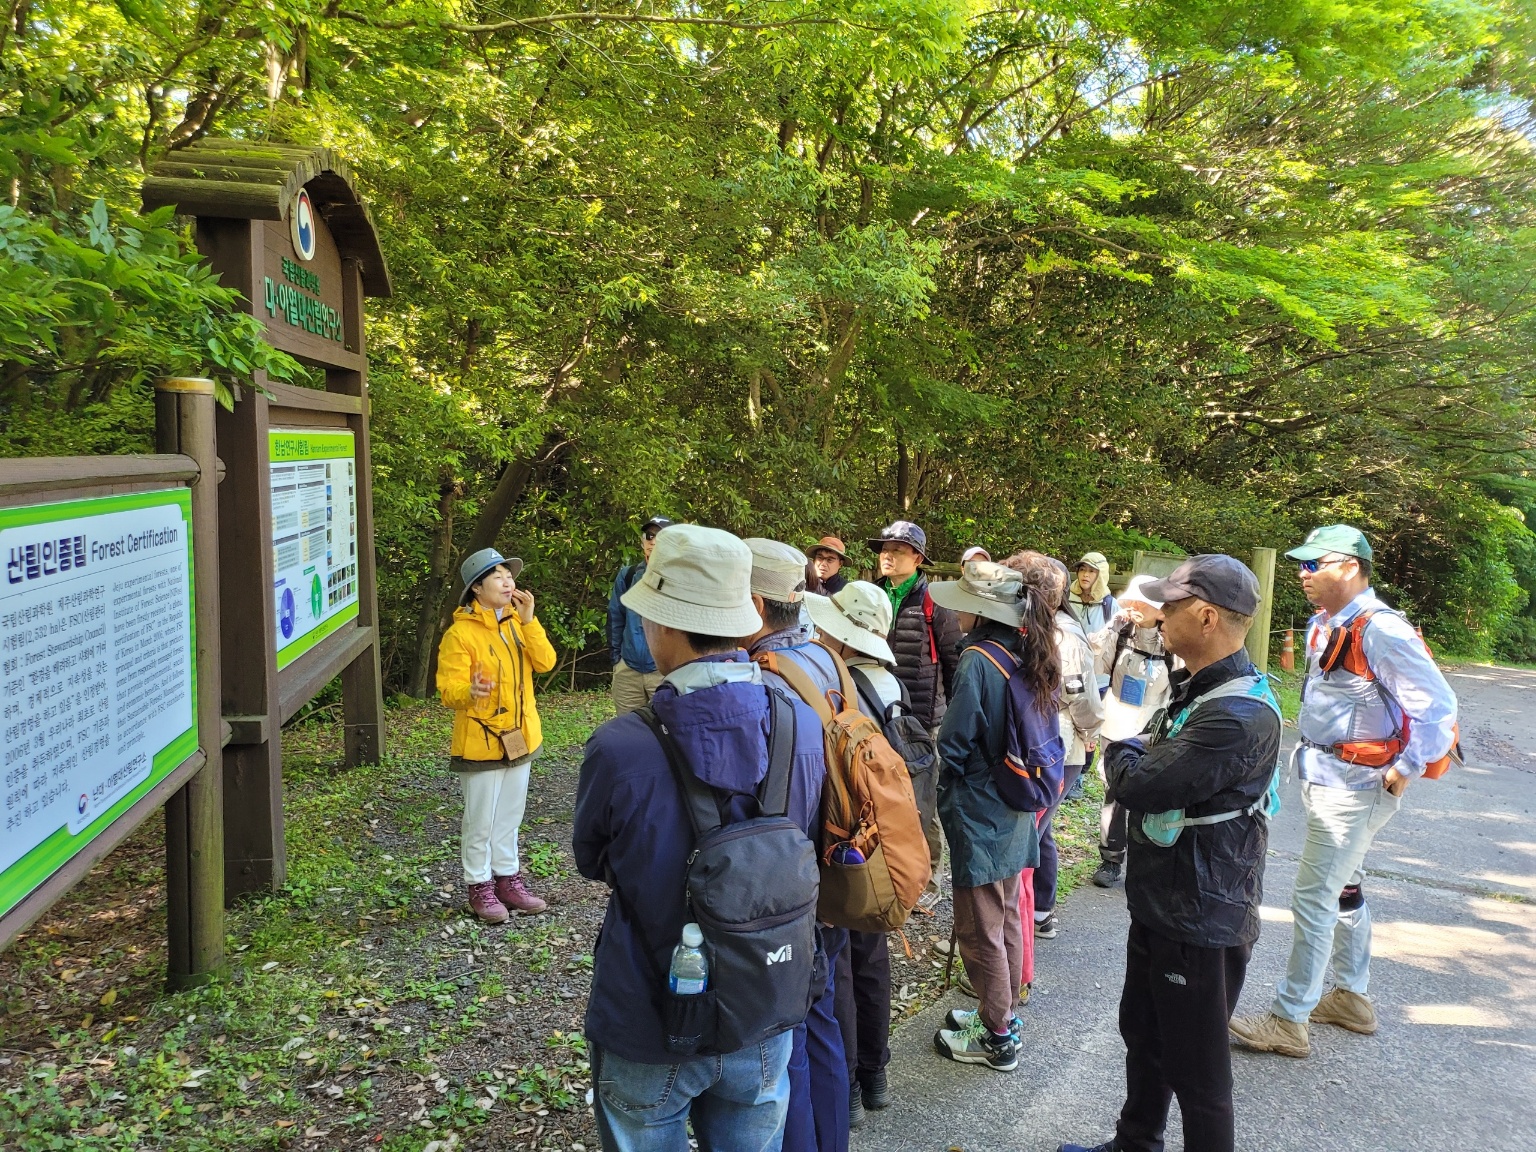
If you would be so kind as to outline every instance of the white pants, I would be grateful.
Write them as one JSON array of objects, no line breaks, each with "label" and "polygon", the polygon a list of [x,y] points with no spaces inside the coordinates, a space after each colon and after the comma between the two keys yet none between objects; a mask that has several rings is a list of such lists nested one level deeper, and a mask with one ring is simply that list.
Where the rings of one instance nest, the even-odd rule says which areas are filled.
[{"label": "white pants", "polygon": [[470,884],[488,881],[495,876],[512,876],[519,872],[518,833],[525,811],[531,771],[531,761],[518,766],[459,773],[464,797],[464,810],[461,828],[461,857],[465,883]]},{"label": "white pants", "polygon": [[1337,987],[1365,996],[1368,990],[1371,945],[1371,919],[1369,905],[1361,901],[1357,907],[1343,912],[1338,904],[1343,888],[1363,882],[1363,860],[1377,833],[1400,810],[1401,800],[1380,787],[1356,791],[1302,782],[1302,794],[1307,817],[1307,833],[1292,899],[1293,943],[1285,977],[1278,986],[1272,1013],[1293,1022],[1305,1024],[1321,997],[1330,967]]}]

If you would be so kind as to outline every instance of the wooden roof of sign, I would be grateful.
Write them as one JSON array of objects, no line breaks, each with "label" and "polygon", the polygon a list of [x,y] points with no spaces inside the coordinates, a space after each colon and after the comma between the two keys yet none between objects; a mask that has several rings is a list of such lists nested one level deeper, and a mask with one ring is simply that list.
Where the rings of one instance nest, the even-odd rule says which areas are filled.
[{"label": "wooden roof of sign", "polygon": [[221,139],[205,139],[169,154],[153,166],[141,189],[145,209],[174,204],[180,214],[239,219],[286,220],[296,193],[307,186],[312,205],[328,227],[343,258],[359,260],[365,295],[385,298],[392,294],[390,275],[370,213],[355,188],[349,166],[328,148]]}]

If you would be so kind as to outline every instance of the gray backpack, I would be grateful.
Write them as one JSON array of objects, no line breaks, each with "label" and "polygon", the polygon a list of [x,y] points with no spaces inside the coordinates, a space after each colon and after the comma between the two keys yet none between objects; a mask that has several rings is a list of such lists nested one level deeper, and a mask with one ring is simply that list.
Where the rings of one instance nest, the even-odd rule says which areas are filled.
[{"label": "gray backpack", "polygon": [[685,871],[687,919],[699,924],[709,971],[709,988],[699,995],[676,995],[662,981],[668,1050],[679,1056],[726,1054],[751,1046],[800,1024],[826,985],[826,963],[818,948],[816,913],[820,882],[815,848],[800,826],[786,815],[796,727],[793,706],[778,692],[770,689],[769,769],[757,793],[758,817],[723,824],[719,795],[687,768],[674,738],[649,706],[639,712],[658,737],[686,803],[696,840]]}]

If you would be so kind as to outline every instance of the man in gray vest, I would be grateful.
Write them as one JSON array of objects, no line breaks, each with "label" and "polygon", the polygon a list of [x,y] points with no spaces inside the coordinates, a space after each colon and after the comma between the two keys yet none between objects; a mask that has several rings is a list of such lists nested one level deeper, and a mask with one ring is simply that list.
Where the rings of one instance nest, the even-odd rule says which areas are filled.
[{"label": "man in gray vest", "polygon": [[[1372,549],[1361,531],[1343,524],[1314,529],[1303,544],[1285,555],[1298,562],[1304,594],[1318,609],[1307,630],[1308,673],[1299,717],[1300,741],[1294,754],[1307,818],[1307,834],[1292,900],[1294,936],[1287,970],[1269,1012],[1231,1020],[1230,1034],[1246,1048],[1300,1058],[1309,1055],[1308,1022],[1330,1023],[1367,1036],[1377,1030],[1376,1012],[1367,996],[1372,920],[1361,888],[1363,860],[1376,834],[1398,811],[1406,785],[1453,751],[1457,700],[1413,626],[1371,590]],[[1335,986],[1323,994],[1330,965]]]}]

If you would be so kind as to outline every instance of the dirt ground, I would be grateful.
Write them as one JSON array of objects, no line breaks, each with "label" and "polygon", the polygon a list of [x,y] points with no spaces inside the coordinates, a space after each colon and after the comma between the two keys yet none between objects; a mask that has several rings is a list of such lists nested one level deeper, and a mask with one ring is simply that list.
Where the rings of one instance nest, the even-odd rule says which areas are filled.
[{"label": "dirt ground", "polygon": [[[163,820],[155,815],[0,958],[0,1134],[7,1149],[109,1149],[380,1148],[396,1152],[445,1152],[450,1148],[595,1150],[582,1017],[607,890],[576,875],[569,848],[581,744],[610,710],[605,695],[582,693],[541,699],[548,746],[535,771],[521,849],[532,887],[551,901],[550,912],[489,928],[468,917],[458,868],[458,784],[446,770],[447,714],[417,702],[389,710],[388,754],[383,765],[347,770],[340,766],[339,725],[325,715],[284,732],[289,877],[283,891],[233,908],[228,921],[229,974],[209,987],[172,995],[164,989]],[[915,917],[892,948],[894,1016],[913,1016],[940,995],[943,972],[928,947],[951,931],[947,898],[932,917]],[[1097,806],[1074,804],[1065,821],[1067,864],[1087,857]],[[1089,865],[1067,868],[1067,884],[1081,880]]]}]

